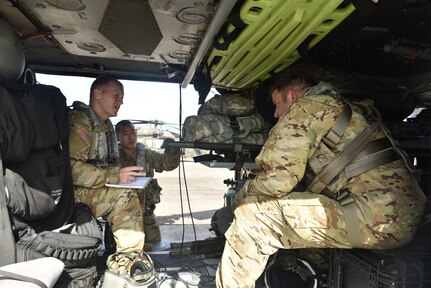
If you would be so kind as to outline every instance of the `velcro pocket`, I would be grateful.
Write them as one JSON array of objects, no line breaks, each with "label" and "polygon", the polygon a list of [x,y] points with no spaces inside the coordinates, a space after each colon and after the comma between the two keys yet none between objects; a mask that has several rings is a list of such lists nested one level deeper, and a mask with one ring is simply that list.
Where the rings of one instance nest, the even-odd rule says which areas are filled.
[{"label": "velcro pocket", "polygon": [[293,192],[284,197],[280,202],[284,216],[289,225],[294,229],[301,239],[312,242],[323,242],[338,236],[340,234],[344,235],[346,227],[341,205],[336,201],[329,198],[323,195],[307,192]]}]

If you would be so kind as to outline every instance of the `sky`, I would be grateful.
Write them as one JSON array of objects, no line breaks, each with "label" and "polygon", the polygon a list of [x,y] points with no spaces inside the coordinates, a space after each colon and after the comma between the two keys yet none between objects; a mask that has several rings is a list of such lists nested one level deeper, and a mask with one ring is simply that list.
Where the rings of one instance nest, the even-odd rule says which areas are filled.
[{"label": "sky", "polygon": [[[117,117],[110,118],[114,125],[121,120],[125,119],[142,120],[158,120],[170,124],[162,129],[172,130],[168,127],[176,126],[177,128],[179,123],[180,91],[180,84],[143,81],[120,80],[123,84],[125,93],[124,98],[124,102],[119,111]],[[58,87],[66,97],[68,106],[75,101],[80,101],[88,104],[90,87],[95,78],[68,76],[62,76],[42,74],[37,74],[36,78],[39,83]],[[181,88],[182,98],[182,124],[185,118],[192,115],[196,115],[199,107],[198,102],[199,95],[192,85],[188,85],[186,89]],[[207,97],[207,100],[214,96],[212,91]]]}]

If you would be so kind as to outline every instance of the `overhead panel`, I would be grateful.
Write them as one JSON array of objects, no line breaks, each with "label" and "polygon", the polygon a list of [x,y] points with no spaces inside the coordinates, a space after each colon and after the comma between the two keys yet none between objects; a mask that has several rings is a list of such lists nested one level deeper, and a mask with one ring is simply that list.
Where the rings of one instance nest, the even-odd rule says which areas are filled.
[{"label": "overhead panel", "polygon": [[124,3],[124,0],[110,0],[102,22],[99,31],[116,46],[120,48],[125,54],[151,55],[163,37],[158,26],[150,6],[146,0],[130,0]]},{"label": "overhead panel", "polygon": [[211,19],[214,9],[214,0],[186,1],[146,0],[21,0],[20,3],[28,13],[35,16],[44,25],[42,32],[50,35],[65,52],[72,55],[96,58],[127,60],[168,64],[185,65],[191,60]]},{"label": "overhead panel", "polygon": [[[213,85],[219,87],[240,89],[249,87],[255,83],[269,78],[272,74],[280,71],[296,61],[300,58],[299,49],[309,49],[314,46],[349,15],[355,10],[352,4],[341,6],[343,0],[247,0],[241,8],[239,17],[246,25],[242,32],[236,37],[231,37],[230,45],[215,45],[223,48],[218,49],[214,48],[208,59]],[[234,23],[225,27],[225,31],[221,31],[223,36],[216,40],[217,44],[229,39],[225,36],[235,31]]]}]

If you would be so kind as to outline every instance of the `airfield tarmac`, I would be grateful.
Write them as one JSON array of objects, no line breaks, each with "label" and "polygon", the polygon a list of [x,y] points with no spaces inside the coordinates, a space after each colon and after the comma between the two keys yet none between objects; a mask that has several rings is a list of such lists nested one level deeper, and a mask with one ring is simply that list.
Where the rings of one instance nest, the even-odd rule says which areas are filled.
[{"label": "airfield tarmac", "polygon": [[[158,270],[156,283],[149,287],[172,288],[215,288],[215,272],[224,243],[210,230],[211,219],[216,211],[224,206],[224,195],[228,188],[222,180],[234,178],[234,172],[226,168],[211,168],[199,163],[194,163],[193,158],[187,157],[177,169],[155,174],[162,189],[161,203],[157,205],[155,213],[161,229],[162,243],[153,243],[153,249],[148,253],[153,260]],[[200,252],[187,246],[196,241],[204,243]],[[198,240],[207,240],[202,242]]]},{"label": "airfield tarmac", "polygon": [[[161,203],[157,204],[155,214],[160,225],[163,242],[173,242],[201,240],[216,236],[210,229],[211,218],[218,209],[224,206],[224,194],[229,187],[222,180],[234,178],[234,172],[226,168],[211,168],[199,163],[194,163],[193,158],[187,157],[184,162],[180,163],[180,167],[172,171],[165,171],[161,173],[156,173],[154,177],[158,179],[159,184],[163,189],[161,199]],[[196,232],[196,238],[195,240],[194,229]],[[190,216],[190,210],[193,217]]]}]

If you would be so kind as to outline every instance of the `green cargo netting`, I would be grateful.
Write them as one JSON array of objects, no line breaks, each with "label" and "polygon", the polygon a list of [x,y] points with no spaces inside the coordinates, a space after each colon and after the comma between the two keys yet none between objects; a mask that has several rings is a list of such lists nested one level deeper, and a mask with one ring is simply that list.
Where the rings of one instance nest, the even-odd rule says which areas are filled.
[{"label": "green cargo netting", "polygon": [[[341,8],[342,0],[247,0],[241,8],[240,17],[246,26],[239,36],[231,42],[225,51],[213,49],[208,60],[211,66],[211,74],[213,85],[218,87],[241,88],[249,87],[258,80],[264,80],[270,77],[269,72],[278,72],[301,58],[297,48],[307,39],[309,49],[315,45],[356,9],[350,4]],[[232,25],[226,28],[225,34],[229,34],[235,29]],[[221,43],[224,39],[218,39]]]}]

